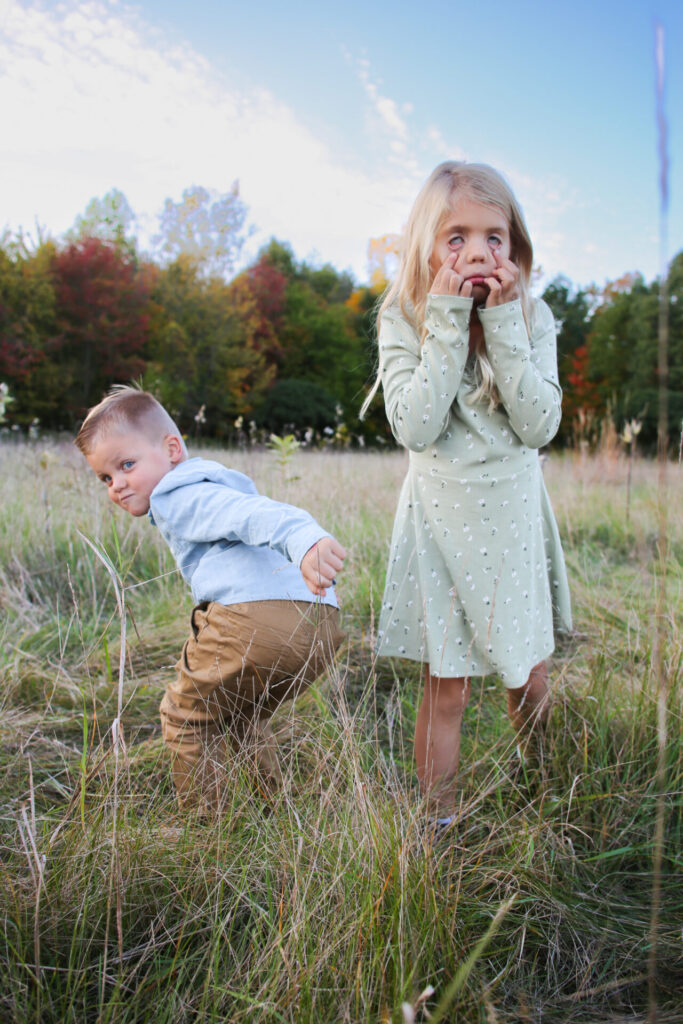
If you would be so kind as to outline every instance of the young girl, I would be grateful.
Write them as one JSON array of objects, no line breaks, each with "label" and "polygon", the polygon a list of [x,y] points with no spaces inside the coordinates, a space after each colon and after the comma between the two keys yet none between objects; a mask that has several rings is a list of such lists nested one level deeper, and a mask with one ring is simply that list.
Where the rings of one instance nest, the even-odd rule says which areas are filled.
[{"label": "young girl", "polygon": [[409,217],[397,279],[383,300],[378,317],[380,372],[388,418],[395,438],[409,450],[409,469],[399,498],[379,627],[378,653],[426,662],[425,688],[416,723],[415,748],[420,785],[445,825],[457,811],[455,779],[458,766],[461,722],[470,695],[470,678],[496,672],[506,686],[509,716],[520,733],[545,722],[548,696],[546,659],[554,649],[554,628],[571,629],[569,593],[559,535],[542,477],[537,449],[553,439],[561,418],[561,392],[558,383],[554,319],[546,304],[529,296],[532,248],[521,210],[504,178],[487,165],[448,162],[438,166],[420,192]]}]

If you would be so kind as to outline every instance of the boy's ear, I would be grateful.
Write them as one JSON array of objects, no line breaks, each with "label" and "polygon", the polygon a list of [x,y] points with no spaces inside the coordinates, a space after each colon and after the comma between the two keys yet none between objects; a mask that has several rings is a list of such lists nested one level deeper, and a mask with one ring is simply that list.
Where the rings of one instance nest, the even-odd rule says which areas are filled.
[{"label": "boy's ear", "polygon": [[180,462],[184,457],[183,445],[181,439],[176,435],[167,435],[164,441],[169,458],[174,466]]}]

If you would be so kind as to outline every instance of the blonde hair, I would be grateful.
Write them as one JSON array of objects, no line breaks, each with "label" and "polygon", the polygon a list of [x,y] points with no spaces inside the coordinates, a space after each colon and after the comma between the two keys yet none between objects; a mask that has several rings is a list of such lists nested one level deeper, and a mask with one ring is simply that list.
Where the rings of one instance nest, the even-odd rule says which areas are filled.
[{"label": "blonde hair", "polygon": [[89,410],[74,442],[81,452],[86,456],[90,454],[100,439],[108,434],[128,430],[137,431],[153,442],[161,441],[170,434],[178,437],[182,445],[183,455],[187,458],[187,451],[181,434],[176,424],[164,407],[150,394],[130,385],[114,385],[100,403]]},{"label": "blonde hair", "polygon": [[[427,296],[434,277],[430,265],[438,230],[457,200],[462,197],[499,211],[504,215],[509,226],[511,247],[510,257],[519,269],[518,284],[523,315],[529,330],[531,313],[530,282],[533,260],[533,249],[522,211],[508,183],[500,173],[488,165],[455,161],[448,161],[437,166],[421,189],[411,210],[402,238],[400,263],[396,279],[385,292],[378,310],[376,325],[378,337],[382,317],[389,308],[398,304],[402,314],[413,326],[423,342],[427,332],[424,324]],[[499,401],[490,364],[482,342],[475,352],[475,379],[478,385],[470,400],[475,402],[486,396],[493,408]],[[379,375],[361,410],[361,419],[379,387]]]}]

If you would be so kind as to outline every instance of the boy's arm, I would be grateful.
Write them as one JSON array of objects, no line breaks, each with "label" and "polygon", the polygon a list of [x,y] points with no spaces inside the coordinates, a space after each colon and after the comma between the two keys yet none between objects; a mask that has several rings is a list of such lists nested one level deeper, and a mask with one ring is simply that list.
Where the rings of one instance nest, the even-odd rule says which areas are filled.
[{"label": "boy's arm", "polygon": [[170,524],[174,536],[191,543],[240,542],[252,546],[270,546],[300,568],[305,555],[322,539],[333,540],[309,513],[298,507],[275,501],[259,494],[255,490],[247,492],[208,480],[192,484],[186,484],[152,496],[152,510],[155,521],[163,529],[164,521]]},{"label": "boy's arm", "polygon": [[332,537],[328,536],[323,538],[306,552],[300,566],[305,583],[315,596],[324,596],[325,590],[336,581],[336,574],[342,568],[346,553],[345,549]]}]

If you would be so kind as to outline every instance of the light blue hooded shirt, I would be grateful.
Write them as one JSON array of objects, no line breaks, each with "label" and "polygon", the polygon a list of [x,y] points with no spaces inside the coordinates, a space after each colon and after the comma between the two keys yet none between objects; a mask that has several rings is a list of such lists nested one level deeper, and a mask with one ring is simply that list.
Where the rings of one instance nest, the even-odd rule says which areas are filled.
[{"label": "light blue hooded shirt", "polygon": [[253,481],[245,475],[210,460],[192,458],[178,464],[163,477],[151,493],[149,517],[169,546],[183,576],[191,586],[194,602],[215,601],[225,605],[266,600],[320,601],[337,607],[334,587],[329,587],[324,598],[316,598],[304,582],[299,566],[306,552],[323,537],[329,536],[309,514],[300,508],[272,500],[259,494]]}]

